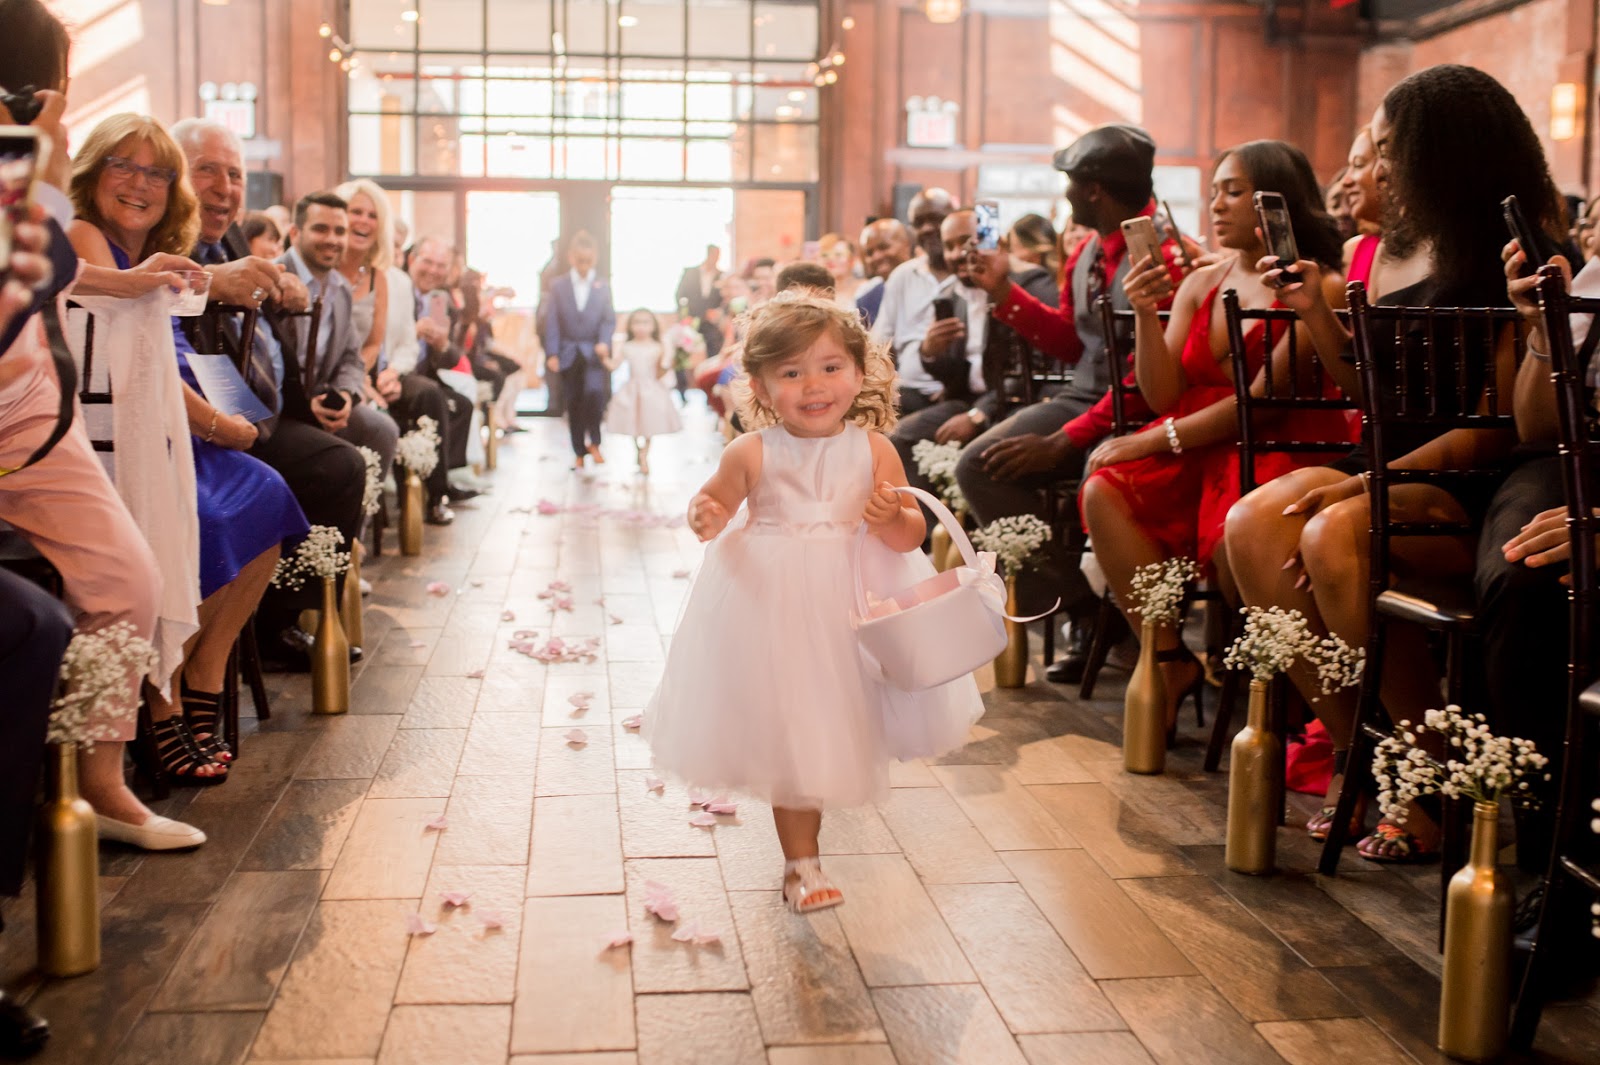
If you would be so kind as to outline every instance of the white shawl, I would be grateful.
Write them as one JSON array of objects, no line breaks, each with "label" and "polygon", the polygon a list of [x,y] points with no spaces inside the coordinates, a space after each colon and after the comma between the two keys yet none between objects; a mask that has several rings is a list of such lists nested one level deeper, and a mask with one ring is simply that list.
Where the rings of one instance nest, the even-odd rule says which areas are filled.
[{"label": "white shawl", "polygon": [[[72,300],[87,310],[70,314],[65,331],[79,369],[82,389],[111,394],[109,427],[101,406],[89,404],[83,409],[91,440],[114,442],[114,453],[103,452],[119,495],[151,547],[163,580],[154,638],[158,659],[149,679],[166,694],[173,676],[183,663],[185,641],[198,630],[199,570],[199,537],[193,453],[174,344],[167,291],[162,288],[137,299],[73,295]],[[94,340],[89,370],[85,375],[85,325],[91,313],[94,318]]]}]

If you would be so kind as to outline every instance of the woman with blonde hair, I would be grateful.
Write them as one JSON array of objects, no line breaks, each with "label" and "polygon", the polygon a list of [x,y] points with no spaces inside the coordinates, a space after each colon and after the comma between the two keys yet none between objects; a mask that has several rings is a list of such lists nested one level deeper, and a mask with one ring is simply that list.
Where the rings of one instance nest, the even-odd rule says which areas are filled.
[{"label": "woman with blonde hair", "polygon": [[826,267],[834,282],[834,302],[840,307],[847,310],[856,310],[858,296],[867,282],[856,273],[859,262],[857,250],[854,244],[846,238],[836,233],[824,234],[819,243],[819,261]]},{"label": "woman with blonde hair", "polygon": [[[204,398],[187,360],[194,350],[174,321],[171,331],[191,439],[199,536],[198,631],[189,639],[178,675],[182,714],[159,690],[151,695],[152,738],[163,770],[188,784],[215,784],[226,778],[231,751],[215,737],[227,661],[238,633],[255,608],[272,577],[284,542],[304,537],[309,525],[279,473],[243,452],[256,441],[257,429],[243,416],[226,414]],[[168,132],[154,119],[126,112],[106,118],[92,131],[74,161],[69,191],[77,217],[68,234],[80,257],[91,265],[122,270],[154,253],[178,254],[194,245],[199,229],[198,202],[187,181],[187,158]],[[205,838],[191,829],[187,837],[173,830],[172,838],[155,838],[140,825],[101,811],[101,835],[149,847],[191,846]]]},{"label": "woman with blonde hair", "polygon": [[386,194],[376,183],[368,179],[356,179],[339,186],[335,193],[347,202],[349,225],[346,252],[338,268],[352,287],[352,323],[355,334],[362,339],[361,354],[369,375],[368,396],[375,404],[384,405],[384,397],[378,395],[370,379],[376,377],[379,357],[384,345],[388,310],[388,291],[387,270],[393,263],[393,232],[390,207]]}]

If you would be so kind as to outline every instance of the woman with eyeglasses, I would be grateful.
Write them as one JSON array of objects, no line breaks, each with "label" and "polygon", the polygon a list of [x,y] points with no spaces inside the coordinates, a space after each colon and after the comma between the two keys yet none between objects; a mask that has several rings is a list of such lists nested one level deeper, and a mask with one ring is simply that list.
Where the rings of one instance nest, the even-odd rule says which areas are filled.
[{"label": "woman with eyeglasses", "polygon": [[[194,459],[200,545],[199,630],[190,640],[174,687],[180,696],[181,709],[157,692],[150,697],[153,737],[163,769],[178,781],[197,786],[225,780],[231,752],[215,735],[227,659],[239,632],[255,608],[272,577],[284,542],[301,538],[309,529],[304,515],[279,473],[243,452],[256,441],[256,428],[242,416],[226,414],[204,399],[187,359],[195,353],[175,323],[173,333]],[[164,128],[151,118],[125,112],[105,119],[92,131],[74,160],[70,191],[77,217],[69,234],[81,258],[89,264],[126,270],[154,253],[177,254],[194,245],[198,228],[198,200],[188,184],[185,154]]]}]

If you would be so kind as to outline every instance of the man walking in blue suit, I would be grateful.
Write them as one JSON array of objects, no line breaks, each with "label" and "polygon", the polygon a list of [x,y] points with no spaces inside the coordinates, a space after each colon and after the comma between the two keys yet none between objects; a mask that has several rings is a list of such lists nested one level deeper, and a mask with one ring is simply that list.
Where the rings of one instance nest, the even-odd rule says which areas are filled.
[{"label": "man walking in blue suit", "polygon": [[586,455],[598,464],[605,462],[600,450],[602,420],[610,392],[611,355],[610,344],[615,328],[615,313],[609,286],[596,275],[597,249],[593,237],[581,230],[571,239],[568,256],[570,271],[556,278],[551,287],[544,340],[549,370],[561,373],[572,443],[576,457],[574,469],[583,469]]}]

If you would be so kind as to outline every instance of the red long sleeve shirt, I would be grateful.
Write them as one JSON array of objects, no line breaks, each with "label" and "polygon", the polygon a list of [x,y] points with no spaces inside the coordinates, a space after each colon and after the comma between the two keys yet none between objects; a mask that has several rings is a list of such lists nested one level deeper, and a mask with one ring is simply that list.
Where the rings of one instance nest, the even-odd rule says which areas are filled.
[{"label": "red long sleeve shirt", "polygon": [[[1076,364],[1083,355],[1084,347],[1076,328],[1072,280],[1081,257],[1091,242],[1088,238],[1078,244],[1069,255],[1064,269],[1060,306],[1050,307],[1014,285],[1005,301],[995,308],[994,314],[1030,341],[1037,350],[1069,364]],[[1113,425],[1112,403],[1109,392],[1090,409],[1064,425],[1063,430],[1074,445],[1082,451],[1110,433]],[[1104,290],[1108,292],[1127,252],[1126,240],[1118,227],[1108,234],[1101,234],[1105,269]],[[1177,244],[1168,238],[1162,245],[1175,290],[1183,276]],[[1125,415],[1142,420],[1152,414],[1135,392],[1125,399]],[[1140,214],[1146,217],[1153,216],[1156,206],[1152,200]],[[1136,383],[1131,371],[1124,382],[1131,386]],[[1162,303],[1162,309],[1170,308],[1170,298]]]}]

